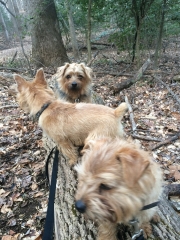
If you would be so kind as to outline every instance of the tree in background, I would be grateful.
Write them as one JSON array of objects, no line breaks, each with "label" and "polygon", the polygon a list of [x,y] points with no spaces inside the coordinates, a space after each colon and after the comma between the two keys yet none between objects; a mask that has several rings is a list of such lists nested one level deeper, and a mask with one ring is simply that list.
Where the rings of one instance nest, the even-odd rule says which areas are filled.
[{"label": "tree in background", "polygon": [[69,0],[65,0],[65,5],[67,9],[67,13],[69,24],[69,29],[71,40],[71,41],[73,52],[75,59],[79,59],[79,52],[78,45],[75,32],[75,27],[73,18],[73,14],[72,3],[71,4]]},{"label": "tree in background", "polygon": [[52,67],[60,66],[69,60],[67,56],[65,48],[63,43],[56,11],[54,1],[52,0],[32,0],[28,1],[29,7],[29,13],[31,30],[32,46],[32,56],[36,66],[38,67],[43,66],[54,66]]}]

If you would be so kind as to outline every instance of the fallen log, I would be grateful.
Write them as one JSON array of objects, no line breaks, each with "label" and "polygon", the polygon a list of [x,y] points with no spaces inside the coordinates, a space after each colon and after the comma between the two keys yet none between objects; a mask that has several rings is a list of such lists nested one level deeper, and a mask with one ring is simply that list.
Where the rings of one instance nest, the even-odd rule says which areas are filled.
[{"label": "fallen log", "polygon": [[152,60],[148,59],[147,60],[143,65],[138,71],[134,77],[134,78],[129,79],[125,81],[123,81],[120,83],[115,84],[114,88],[113,86],[114,93],[118,93],[124,89],[127,89],[128,88],[135,83],[141,79],[145,71],[149,65],[150,65],[151,61]]}]

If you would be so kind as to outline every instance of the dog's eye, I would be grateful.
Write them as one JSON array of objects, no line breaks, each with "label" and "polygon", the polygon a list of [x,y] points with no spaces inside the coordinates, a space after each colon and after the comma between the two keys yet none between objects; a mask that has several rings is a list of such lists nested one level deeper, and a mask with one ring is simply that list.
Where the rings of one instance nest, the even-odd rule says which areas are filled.
[{"label": "dog's eye", "polygon": [[82,75],[78,75],[78,77],[81,81],[83,78],[83,76]]},{"label": "dog's eye", "polygon": [[67,75],[66,78],[69,79],[72,77],[69,75]]},{"label": "dog's eye", "polygon": [[113,188],[105,184],[100,184],[99,189],[102,190],[109,190]]}]

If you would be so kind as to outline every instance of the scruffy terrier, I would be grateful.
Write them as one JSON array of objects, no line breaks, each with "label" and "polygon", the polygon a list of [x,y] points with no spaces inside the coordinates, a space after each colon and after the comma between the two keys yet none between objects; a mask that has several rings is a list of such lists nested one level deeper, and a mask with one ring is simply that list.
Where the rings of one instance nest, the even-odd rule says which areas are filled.
[{"label": "scruffy terrier", "polygon": [[82,103],[74,104],[62,101],[60,99],[56,99],[53,91],[49,88],[45,79],[43,69],[39,69],[36,74],[35,79],[31,82],[27,81],[20,76],[15,74],[14,78],[17,83],[18,94],[17,95],[17,100],[21,108],[35,117],[38,121],[39,125],[48,136],[55,141],[63,154],[70,159],[70,164],[74,164],[78,157],[77,146],[83,146],[85,142],[95,138],[100,135],[114,137],[118,136],[123,137],[123,130],[121,120],[127,109],[126,103],[121,103],[120,106],[115,109],[110,108],[106,106],[86,103]]},{"label": "scruffy terrier", "polygon": [[88,67],[83,63],[78,64],[78,63],[67,63],[63,66],[58,68],[56,75],[57,79],[56,80],[56,89],[55,89],[58,96],[68,102],[74,103],[77,102],[82,102],[91,103],[92,101],[92,73],[92,69]]},{"label": "scruffy terrier", "polygon": [[153,216],[155,214],[156,208],[152,208],[147,210],[142,210],[143,207],[156,201],[161,193],[162,175],[159,166],[152,159],[148,153],[141,149],[133,143],[118,139],[103,138],[98,140],[90,140],[82,158],[82,162],[74,167],[78,174],[78,186],[76,196],[76,201],[75,205],[77,210],[88,218],[97,221],[99,226],[98,235],[98,240],[117,240],[117,224],[120,223],[128,224],[129,221],[135,217],[139,222],[140,226],[146,231],[146,234],[150,234],[150,225],[149,221]]}]

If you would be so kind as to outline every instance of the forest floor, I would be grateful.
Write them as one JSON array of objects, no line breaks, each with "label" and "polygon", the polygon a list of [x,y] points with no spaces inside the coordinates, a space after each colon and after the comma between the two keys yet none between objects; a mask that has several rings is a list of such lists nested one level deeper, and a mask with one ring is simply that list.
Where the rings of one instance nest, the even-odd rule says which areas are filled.
[{"label": "forest floor", "polygon": [[[134,76],[138,69],[136,65],[128,63],[128,61],[122,60],[124,56],[118,56],[114,48],[102,48],[91,66],[95,74],[93,82],[93,88],[104,99],[106,106],[115,107],[127,97],[133,109],[134,118],[136,125],[136,135],[140,137],[135,141],[139,141],[144,149],[150,150],[156,146],[159,142],[153,140],[159,140],[163,145],[152,151],[153,158],[161,165],[164,175],[164,179],[167,184],[173,184],[179,182],[180,178],[180,138],[165,145],[164,141],[180,133],[180,105],[176,99],[180,99],[180,77],[176,79],[175,76],[180,75],[179,64],[180,66],[180,42],[172,42],[166,47],[166,51],[162,55],[158,70],[158,74],[161,78],[174,93],[174,97],[167,88],[153,78],[152,64],[144,74],[143,78],[135,84],[117,94],[114,93],[114,86],[119,82],[124,81],[130,77],[125,76],[127,74]],[[15,97],[11,95],[10,88],[15,81],[11,78],[0,77],[0,185],[0,239],[5,240],[10,240],[23,239],[27,240],[34,239],[41,239],[46,214],[48,199],[48,186],[44,171],[45,160],[47,156],[43,146],[41,129],[23,111],[19,109]],[[127,137],[132,137],[132,128],[128,112],[123,119],[124,129]],[[10,49],[1,52],[1,57],[0,66],[5,66],[5,60],[13,57],[13,49],[9,56]],[[46,69],[46,76],[50,84],[52,75],[50,70]],[[108,73],[122,73],[124,76],[115,76]],[[82,52],[82,61],[86,61],[85,57],[86,53]],[[152,140],[145,140],[148,136]],[[13,72],[5,70],[11,74]]]}]

